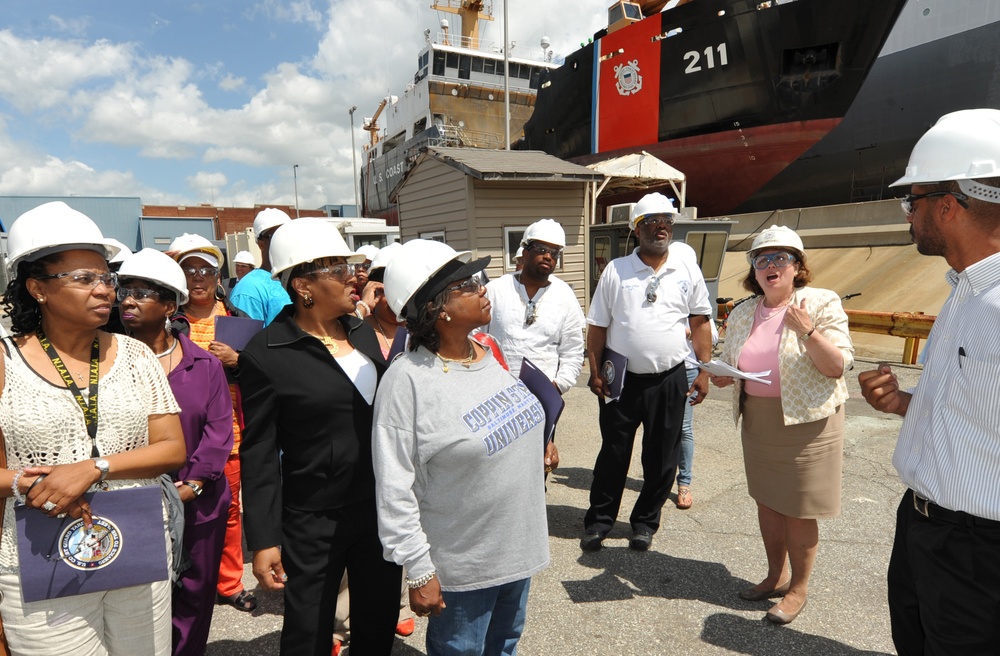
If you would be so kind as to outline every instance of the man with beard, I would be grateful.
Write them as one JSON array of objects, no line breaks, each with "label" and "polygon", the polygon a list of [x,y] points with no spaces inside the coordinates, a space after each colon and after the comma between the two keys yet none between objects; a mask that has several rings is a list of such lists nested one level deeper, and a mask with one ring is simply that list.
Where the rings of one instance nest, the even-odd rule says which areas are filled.
[{"label": "man with beard", "polygon": [[[661,510],[672,488],[678,463],[685,402],[702,403],[708,391],[708,373],[702,370],[689,388],[684,363],[688,350],[686,329],[689,322],[693,349],[700,362],[711,358],[710,304],[707,288],[694,251],[686,243],[671,243],[672,227],[677,214],[670,199],[656,192],[641,199],[632,210],[629,226],[636,231],[639,246],[631,254],[611,261],[602,274],[591,302],[587,343],[591,389],[599,399],[602,445],[594,469],[589,508],[585,517],[585,532],[580,545],[584,551],[597,551],[617,520],[637,428],[643,426],[642,450],[643,486],[630,517],[632,536],[628,547],[637,551],[648,551],[660,523]],[[606,347],[628,358],[620,399],[606,400],[611,390],[601,371]]]},{"label": "man with beard", "polygon": [[564,228],[554,219],[542,219],[527,227],[521,243],[523,250],[521,271],[498,278],[487,285],[487,295],[492,305],[492,318],[485,330],[497,340],[513,373],[517,376],[523,358],[527,358],[545,374],[562,395],[575,384],[582,368],[584,352],[584,318],[580,304],[570,286],[552,274],[566,245]]},{"label": "man with beard", "polygon": [[953,289],[930,331],[925,368],[913,393],[902,390],[887,363],[859,375],[863,396],[874,409],[904,417],[892,463],[908,488],[898,509],[894,542],[888,569],[888,600],[894,644],[899,654],[995,654],[1000,640],[1000,559],[1000,423],[1000,263],[1000,110],[974,108],[945,115],[915,144],[904,176],[890,186],[909,186],[910,193],[901,199],[913,239],[920,254],[944,257],[951,267],[945,277]]},{"label": "man with beard", "polygon": [[291,222],[291,218],[284,212],[275,208],[266,208],[256,215],[253,226],[257,244],[261,253],[261,266],[244,275],[233,289],[230,300],[233,305],[253,319],[264,321],[265,325],[269,324],[285,306],[291,303],[290,297],[279,281],[271,278],[270,241],[274,233],[280,226]]}]

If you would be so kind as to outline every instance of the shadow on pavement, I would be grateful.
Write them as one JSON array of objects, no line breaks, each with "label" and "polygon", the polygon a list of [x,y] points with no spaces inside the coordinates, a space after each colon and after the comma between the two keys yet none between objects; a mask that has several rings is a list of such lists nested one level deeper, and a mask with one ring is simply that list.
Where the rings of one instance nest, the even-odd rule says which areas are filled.
[{"label": "shadow on pavement", "polygon": [[758,656],[811,655],[836,656],[889,656],[884,652],[861,650],[831,639],[796,631],[792,626],[776,626],[765,620],[751,620],[728,614],[718,613],[706,617],[700,638],[706,643],[720,647],[736,653]]},{"label": "shadow on pavement", "polygon": [[[558,467],[550,476],[548,480],[549,485],[555,483],[573,489],[589,491],[593,478],[593,470],[590,468],[574,467]],[[626,479],[625,489],[637,492],[641,490],[643,480],[630,477]]]},{"label": "shadow on pavement", "polygon": [[280,632],[276,631],[248,641],[242,640],[216,640],[208,643],[205,656],[255,656],[261,654],[278,654],[280,643]]}]

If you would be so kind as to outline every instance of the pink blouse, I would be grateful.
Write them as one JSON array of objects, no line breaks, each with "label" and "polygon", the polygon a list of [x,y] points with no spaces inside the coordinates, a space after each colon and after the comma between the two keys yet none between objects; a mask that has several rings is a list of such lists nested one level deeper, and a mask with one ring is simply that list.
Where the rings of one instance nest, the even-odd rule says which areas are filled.
[{"label": "pink blouse", "polygon": [[740,353],[738,367],[743,372],[752,372],[771,371],[766,378],[772,381],[771,385],[748,380],[743,385],[747,395],[761,397],[781,397],[781,390],[778,354],[783,327],[783,319],[787,309],[787,305],[777,309],[765,308],[761,300],[755,310],[753,325],[749,336]]}]

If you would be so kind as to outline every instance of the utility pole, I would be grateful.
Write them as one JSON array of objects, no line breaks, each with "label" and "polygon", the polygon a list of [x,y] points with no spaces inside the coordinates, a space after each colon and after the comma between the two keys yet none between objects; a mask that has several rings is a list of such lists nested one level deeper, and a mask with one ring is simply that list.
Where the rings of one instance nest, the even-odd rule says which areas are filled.
[{"label": "utility pole", "polygon": [[353,118],[354,114],[358,107],[354,105],[349,110],[351,129],[352,157],[352,184],[354,188],[354,192],[356,208],[356,216],[360,218],[361,214],[359,196],[359,185],[357,180],[358,170],[356,162],[356,155],[355,134]]},{"label": "utility pole", "polygon": [[295,198],[295,202],[296,218],[299,218],[299,211],[297,189],[297,169],[299,165],[295,164],[293,167],[293,177]]}]

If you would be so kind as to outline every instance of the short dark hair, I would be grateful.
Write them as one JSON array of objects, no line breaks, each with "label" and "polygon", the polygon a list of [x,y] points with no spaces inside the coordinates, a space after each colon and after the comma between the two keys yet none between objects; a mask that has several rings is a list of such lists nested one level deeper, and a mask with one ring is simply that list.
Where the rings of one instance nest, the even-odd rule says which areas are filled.
[{"label": "short dark hair", "polygon": [[[991,233],[1000,229],[1000,203],[993,203],[970,197],[966,202],[968,206],[968,211],[974,222],[982,229]],[[957,181],[947,181],[943,182],[923,184],[919,185],[931,191],[945,191],[953,193],[963,193]],[[989,178],[976,179],[972,181],[982,185],[1000,189],[1000,177]]]},{"label": "short dark hair", "polygon": [[[799,264],[799,269],[795,276],[793,283],[793,287],[797,289],[804,287],[812,280],[812,276],[806,260],[805,254],[795,249],[781,249],[787,250],[794,254]],[[751,263],[749,270],[742,283],[744,289],[756,295],[763,295],[763,289],[756,280],[755,269]]]},{"label": "short dark hair", "polygon": [[22,335],[35,332],[41,324],[41,310],[37,299],[27,290],[26,281],[30,278],[47,274],[47,265],[62,262],[63,252],[58,252],[40,258],[31,262],[22,261],[18,263],[15,277],[8,284],[2,299],[2,303],[5,315],[11,319],[11,332],[16,335]]},{"label": "short dark hair", "polygon": [[429,302],[417,306],[417,311],[408,315],[406,319],[407,328],[410,334],[409,350],[414,351],[421,345],[435,353],[440,349],[440,336],[436,329],[436,323],[441,314],[446,303],[450,292],[446,290],[440,292]]}]

